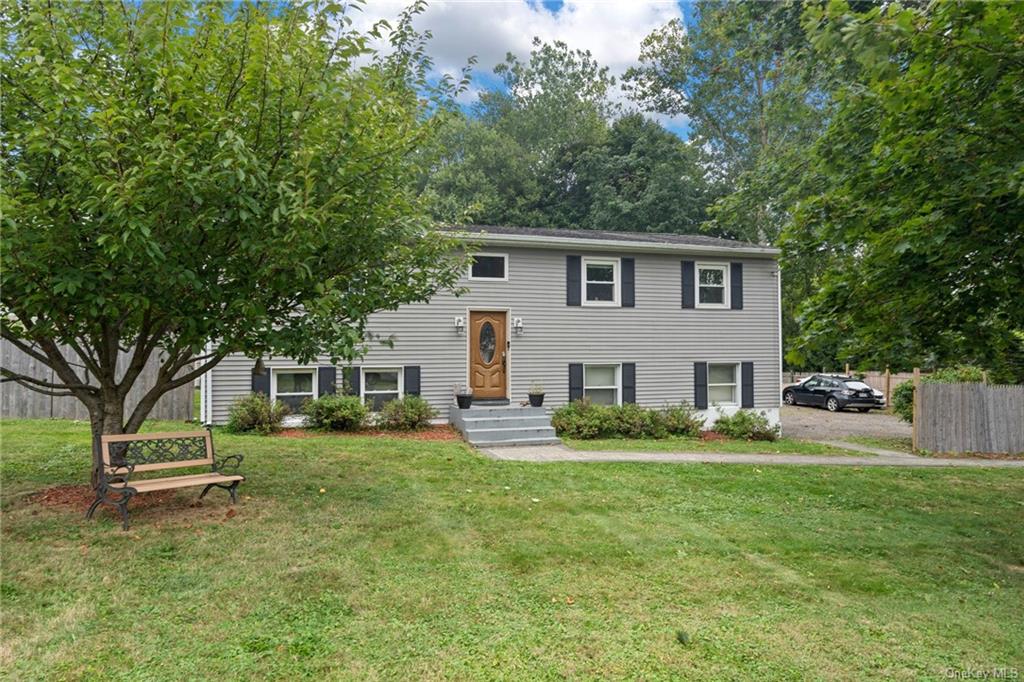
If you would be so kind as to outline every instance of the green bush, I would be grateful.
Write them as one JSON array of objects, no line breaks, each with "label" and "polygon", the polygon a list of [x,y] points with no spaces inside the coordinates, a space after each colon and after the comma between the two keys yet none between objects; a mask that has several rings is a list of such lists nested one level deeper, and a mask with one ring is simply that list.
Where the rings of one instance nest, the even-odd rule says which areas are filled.
[{"label": "green bush", "polygon": [[616,435],[628,438],[663,438],[667,435],[667,431],[663,414],[656,410],[645,409],[633,403],[627,403],[622,405],[609,407],[610,427]]},{"label": "green bush", "polygon": [[419,396],[409,395],[400,399],[389,401],[383,405],[376,422],[379,427],[386,430],[405,431],[421,430],[428,427],[432,419],[436,416],[436,412],[425,399]]},{"label": "green bush", "polygon": [[314,400],[307,400],[303,405],[303,413],[308,417],[308,425],[314,428],[333,431],[357,431],[365,426],[368,414],[368,410],[359,397],[333,394],[323,396]]},{"label": "green bush", "polygon": [[909,423],[913,422],[913,401],[914,387],[912,381],[906,381],[896,386],[892,391],[891,402],[893,412],[902,420]]},{"label": "green bush", "polygon": [[237,399],[232,403],[229,411],[228,430],[236,433],[255,432],[266,435],[280,431],[282,419],[289,413],[288,406],[278,401],[271,403],[268,397],[262,394],[253,393]]},{"label": "green bush", "polygon": [[[979,367],[967,365],[960,365],[955,367],[940,368],[929,374],[922,376],[922,382],[939,383],[980,383],[986,380],[984,370]],[[894,413],[901,419],[909,423],[913,422],[913,399],[914,389],[912,381],[907,381],[900,384],[892,391],[892,405]]]},{"label": "green bush", "polygon": [[567,404],[555,410],[552,415],[552,424],[559,436],[581,439],[592,439],[614,435],[611,418],[611,407],[593,404],[589,399],[583,398]]},{"label": "green bush", "polygon": [[669,434],[690,437],[698,437],[705,423],[705,418],[698,414],[693,406],[687,403],[683,403],[675,406],[667,406],[663,413],[665,428]]},{"label": "green bush", "polygon": [[756,441],[774,441],[780,436],[780,426],[771,426],[766,413],[742,409],[731,415],[720,414],[714,425],[714,430],[721,434],[732,438]]}]

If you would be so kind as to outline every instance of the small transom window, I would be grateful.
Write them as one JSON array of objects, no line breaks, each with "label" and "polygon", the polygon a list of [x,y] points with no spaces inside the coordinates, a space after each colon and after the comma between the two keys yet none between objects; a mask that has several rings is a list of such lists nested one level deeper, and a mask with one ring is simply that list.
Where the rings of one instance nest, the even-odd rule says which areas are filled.
[{"label": "small transom window", "polygon": [[710,404],[717,405],[734,405],[739,404],[736,397],[737,383],[736,379],[737,369],[737,364],[708,364],[708,399]]},{"label": "small transom window", "polygon": [[698,306],[705,307],[725,307],[727,299],[727,265],[697,265]]},{"label": "small transom window", "polygon": [[619,299],[618,292],[619,279],[618,275],[619,263],[618,259],[583,259],[584,283],[584,303],[591,305],[616,305]]},{"label": "small transom window", "polygon": [[584,365],[584,397],[589,398],[594,404],[609,405],[617,405],[620,401],[620,365]]},{"label": "small transom window", "polygon": [[388,369],[364,369],[362,386],[364,403],[374,412],[379,411],[384,404],[392,400],[398,400],[401,396],[401,370],[396,368]]},{"label": "small transom window", "polygon": [[477,280],[508,280],[507,263],[508,258],[506,254],[477,254],[473,256],[470,268],[470,279]]}]

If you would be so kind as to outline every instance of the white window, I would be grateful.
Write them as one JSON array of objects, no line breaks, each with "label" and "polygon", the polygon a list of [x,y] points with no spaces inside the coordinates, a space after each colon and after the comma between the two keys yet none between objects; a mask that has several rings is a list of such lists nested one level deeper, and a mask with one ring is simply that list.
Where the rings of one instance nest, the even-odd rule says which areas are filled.
[{"label": "white window", "polygon": [[584,365],[584,397],[589,398],[594,404],[611,405],[619,405],[621,399],[620,380],[621,374],[619,365]]},{"label": "white window", "polygon": [[272,400],[278,400],[289,406],[294,413],[301,410],[302,404],[306,399],[316,399],[318,388],[314,369],[298,369],[288,368],[272,370],[272,379],[271,396]]},{"label": "white window", "polygon": [[362,373],[362,380],[361,385],[363,402],[373,411],[377,413],[386,402],[401,398],[403,391],[403,381],[402,370],[398,368],[363,368]]},{"label": "white window", "polygon": [[583,305],[606,306],[615,306],[619,304],[619,259],[584,258],[582,262],[583,278],[583,294],[582,299]]},{"label": "white window", "polygon": [[508,254],[479,253],[474,255],[471,261],[470,268],[469,279],[474,280],[481,280],[504,281],[508,281]]},{"label": "white window", "polygon": [[698,264],[696,268],[697,290],[697,307],[711,308],[724,308],[729,307],[729,300],[728,265],[722,264]]},{"label": "white window", "polygon": [[712,364],[708,363],[708,400],[711,405],[733,406],[738,404],[737,397],[737,364]]}]

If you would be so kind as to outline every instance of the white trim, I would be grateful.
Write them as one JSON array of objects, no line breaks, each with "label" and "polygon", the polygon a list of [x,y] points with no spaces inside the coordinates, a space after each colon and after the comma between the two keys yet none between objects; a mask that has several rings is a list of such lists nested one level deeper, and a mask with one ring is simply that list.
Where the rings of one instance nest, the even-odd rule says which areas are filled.
[{"label": "white trim", "polygon": [[[586,398],[588,388],[595,390],[603,390],[614,389],[616,392],[616,405],[622,405],[622,382],[621,363],[607,363],[595,362],[593,363],[583,363],[583,378],[582,395]],[[615,386],[605,385],[587,386],[587,367],[610,367],[614,368]]]},{"label": "white trim", "polygon": [[504,261],[504,277],[475,277],[472,273],[472,260],[469,264],[467,276],[470,281],[497,282],[502,281],[509,282],[509,255],[505,253],[478,252],[471,255],[472,259],[478,256],[491,257],[501,257]]},{"label": "white trim", "polygon": [[287,397],[298,396],[308,396],[311,394],[306,392],[298,393],[279,393],[277,390],[277,375],[280,373],[306,373],[312,375],[312,399],[319,399],[319,392],[318,367],[312,367],[308,366],[295,366],[273,367],[269,368],[270,374],[270,399],[272,403],[277,400],[279,395]]},{"label": "white trim", "polygon": [[[731,268],[729,263],[703,263],[697,262],[694,268],[695,287],[694,291],[695,295],[695,308],[710,309],[729,309],[731,306],[731,287],[730,283],[731,275]],[[720,270],[723,274],[723,303],[700,303],[700,272],[702,269],[711,270]]]},{"label": "white trim", "polygon": [[[397,372],[397,399],[400,400],[405,396],[404,383],[404,366],[360,366],[360,392],[359,396],[362,403],[366,405],[366,372]],[[394,391],[375,391],[368,392],[372,395],[394,393]]]},{"label": "white trim", "polygon": [[511,400],[512,390],[512,363],[511,340],[512,331],[511,326],[512,319],[511,308],[499,306],[483,307],[466,307],[466,314],[466,377],[465,384],[472,392],[471,379],[471,341],[472,337],[471,312],[501,312],[505,313],[506,329],[506,349],[495,349],[506,354],[505,358],[506,390],[505,399]]},{"label": "white trim", "polygon": [[727,247],[703,245],[664,243],[633,241],[628,239],[597,239],[528,235],[493,234],[479,231],[473,231],[471,227],[457,232],[472,240],[498,246],[532,246],[540,248],[568,248],[572,249],[587,248],[644,253],[702,254],[728,257],[740,255],[777,258],[781,253],[781,249],[770,247],[744,246]]},{"label": "white trim", "polygon": [[782,405],[783,369],[783,348],[782,325],[781,300],[781,287],[782,283],[781,276],[781,270],[777,262],[775,270],[775,276],[777,283],[777,314],[778,336],[779,374],[779,382],[776,391],[776,396],[780,409]]},{"label": "white trim", "polygon": [[[585,256],[581,258],[581,305],[597,307],[621,307],[621,258],[615,257]],[[612,264],[613,268],[613,301],[588,301],[587,296],[587,264],[602,265]],[[595,284],[607,284],[607,282],[595,282]]]},{"label": "white trim", "polygon": [[[709,407],[713,408],[717,406],[726,407],[739,407],[741,403],[740,395],[742,379],[741,376],[741,364],[732,362],[709,362],[707,364],[707,379],[708,401]],[[733,367],[733,381],[730,383],[711,383],[711,366],[729,366]],[[733,390],[733,400],[729,402],[713,402],[711,399],[711,387],[732,386]]]}]

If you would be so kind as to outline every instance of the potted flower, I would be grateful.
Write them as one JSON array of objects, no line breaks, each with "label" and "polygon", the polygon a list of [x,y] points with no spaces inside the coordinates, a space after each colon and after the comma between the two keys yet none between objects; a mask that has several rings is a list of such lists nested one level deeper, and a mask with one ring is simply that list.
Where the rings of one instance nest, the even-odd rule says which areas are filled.
[{"label": "potted flower", "polygon": [[543,404],[545,394],[543,385],[537,381],[531,384],[528,395],[530,404],[533,407],[541,407]]},{"label": "potted flower", "polygon": [[454,386],[453,391],[459,409],[468,409],[471,407],[473,396],[472,390],[465,384],[458,384]]}]

